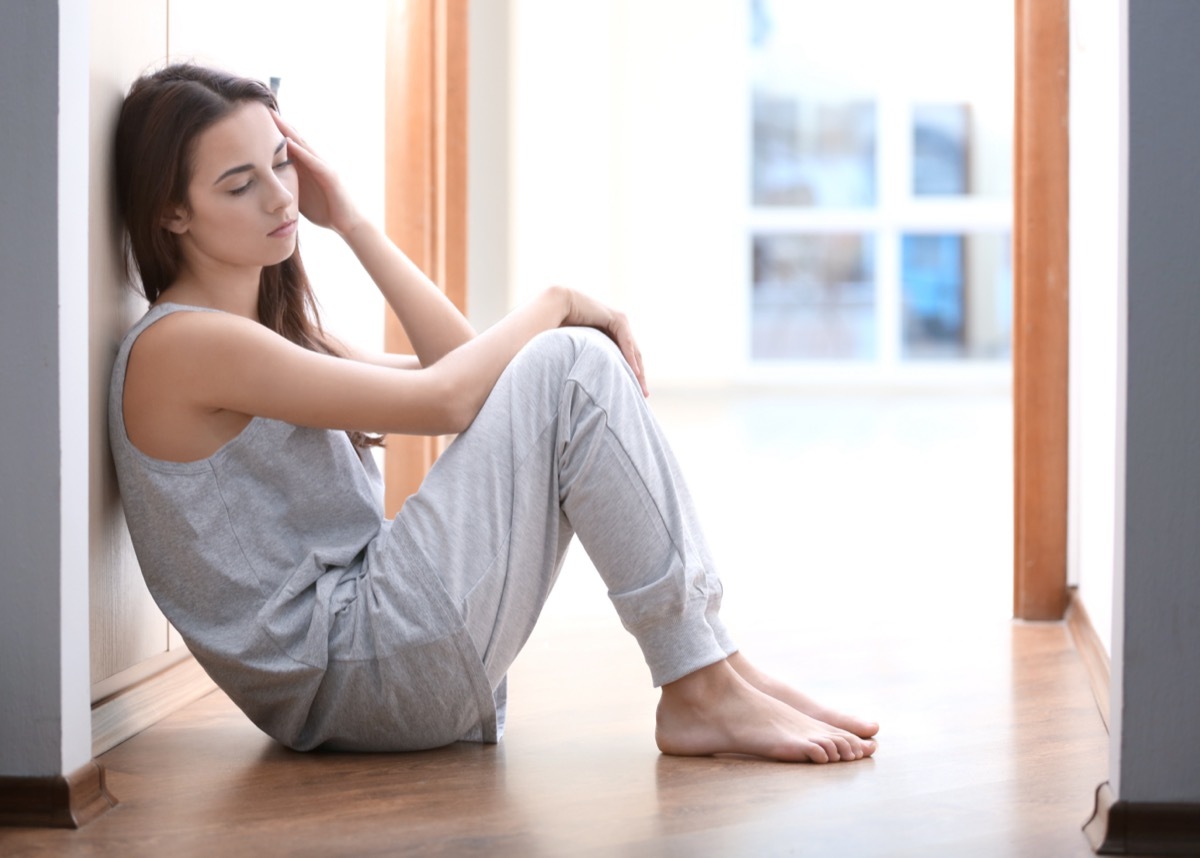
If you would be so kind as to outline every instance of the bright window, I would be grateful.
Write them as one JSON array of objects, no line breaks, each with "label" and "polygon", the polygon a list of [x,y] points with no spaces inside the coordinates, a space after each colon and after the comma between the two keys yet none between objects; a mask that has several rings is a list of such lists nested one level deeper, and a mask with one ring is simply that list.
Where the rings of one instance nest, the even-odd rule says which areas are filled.
[{"label": "bright window", "polygon": [[757,362],[828,362],[900,365],[925,361],[1007,360],[1011,325],[1012,0],[838,0],[751,0],[752,152],[750,238],[752,260],[751,353]]}]

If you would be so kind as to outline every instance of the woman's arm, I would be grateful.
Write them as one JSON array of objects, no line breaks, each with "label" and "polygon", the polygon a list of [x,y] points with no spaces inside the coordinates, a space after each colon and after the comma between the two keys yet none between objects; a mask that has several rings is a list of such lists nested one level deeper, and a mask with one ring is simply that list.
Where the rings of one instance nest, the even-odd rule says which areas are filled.
[{"label": "woman's arm", "polygon": [[446,354],[474,337],[475,332],[467,320],[437,286],[377,227],[364,218],[344,189],[334,171],[301,140],[294,129],[276,114],[276,124],[288,140],[288,153],[298,168],[300,210],[310,222],[334,230],[346,241],[399,319],[422,366],[430,366]]},{"label": "woman's arm", "polygon": [[430,366],[451,351],[475,336],[475,331],[466,319],[446,296],[378,227],[366,220],[361,220],[341,235],[372,279],[399,320],[422,366]]},{"label": "woman's arm", "polygon": [[412,354],[394,353],[378,351],[363,350],[336,339],[326,331],[326,337],[335,341],[339,347],[341,355],[355,361],[396,369],[414,370],[423,368],[418,357]]},{"label": "woman's arm", "polygon": [[149,432],[168,431],[165,424],[186,425],[189,418],[221,411],[272,418],[310,427],[415,434],[453,434],[469,427],[505,367],[530,338],[566,323],[598,327],[619,343],[628,359],[639,360],[625,317],[567,289],[553,287],[428,368],[406,370],[329,356],[301,348],[250,320],[231,314],[177,313],[160,320],[145,331],[136,343],[138,372],[127,379],[126,410],[134,409],[158,427]]}]

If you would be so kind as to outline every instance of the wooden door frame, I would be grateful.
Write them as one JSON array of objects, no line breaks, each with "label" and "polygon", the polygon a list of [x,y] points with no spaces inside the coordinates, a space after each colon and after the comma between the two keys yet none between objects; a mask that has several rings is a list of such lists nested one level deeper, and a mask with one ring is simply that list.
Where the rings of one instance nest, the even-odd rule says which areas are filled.
[{"label": "wooden door frame", "polygon": [[[467,76],[468,0],[393,0],[389,9],[386,74],[385,175],[385,229],[392,240],[449,296],[460,311],[466,312],[467,148]],[[385,504],[387,516],[393,516],[417,488],[444,445],[444,439],[394,435],[387,437],[385,457]],[[385,349],[395,352],[413,351],[396,316],[388,309],[385,321]]]},{"label": "wooden door frame", "polygon": [[1068,103],[1069,69],[1069,0],[1016,0],[1013,265],[1014,279],[1013,370],[1014,423],[1014,617],[1031,620],[1062,619],[1068,603],[1067,572],[1068,453],[1069,173]]}]

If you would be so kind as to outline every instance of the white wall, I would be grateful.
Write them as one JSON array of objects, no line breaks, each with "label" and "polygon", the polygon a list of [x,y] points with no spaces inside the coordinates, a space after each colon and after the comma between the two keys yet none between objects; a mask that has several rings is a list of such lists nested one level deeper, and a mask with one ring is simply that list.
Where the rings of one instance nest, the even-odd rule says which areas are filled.
[{"label": "white wall", "polygon": [[511,307],[511,221],[509,208],[511,201],[510,32],[511,0],[476,1],[469,4],[468,37],[468,171],[467,236],[468,317],[476,330],[483,330],[500,319]]},{"label": "white wall", "polygon": [[749,356],[750,261],[748,228],[749,145],[748,22],[746,3],[694,3],[687,0],[625,1],[614,5],[614,35],[611,52],[614,119],[611,127],[615,298],[636,322],[651,383],[722,381],[743,373]]},{"label": "white wall", "polygon": [[[707,4],[702,15],[688,0],[612,0],[511,0],[510,101],[510,297],[516,303],[553,283],[567,284],[615,304],[632,315],[653,383],[731,378],[746,360],[748,264],[746,221],[748,91],[745,72],[746,16],[741,3]],[[487,145],[476,136],[472,145]]]},{"label": "white wall", "polygon": [[0,161],[0,266],[4,279],[4,311],[0,315],[0,394],[5,404],[0,411],[0,489],[4,514],[0,516],[0,548],[4,591],[0,613],[0,773],[11,776],[46,776],[73,772],[90,759],[91,740],[88,689],[88,581],[87,280],[86,259],[87,223],[88,9],[85,0],[61,0],[57,3],[0,4]]},{"label": "white wall", "polygon": [[[104,15],[93,15],[90,23],[89,58],[90,98],[89,109],[88,256],[90,400],[89,409],[90,440],[89,497],[90,531],[90,636],[92,700],[98,700],[139,680],[147,672],[164,667],[148,660],[165,654],[170,644],[169,626],[145,586],[126,526],[106,430],[111,370],[118,346],[130,326],[145,310],[146,303],[127,283],[121,252],[119,218],[114,202],[112,167],[115,130],[122,102],[132,79],[149,63],[162,57],[166,42],[167,0],[107,0]],[[141,665],[132,675],[125,671]]]},{"label": "white wall", "polygon": [[1106,649],[1111,652],[1116,499],[1118,284],[1124,261],[1119,252],[1119,177],[1120,107],[1118,98],[1120,59],[1120,0],[1072,0],[1070,30],[1070,467],[1068,557],[1069,574]]},{"label": "white wall", "polygon": [[80,141],[88,139],[89,9],[85,0],[59,0],[58,55],[57,213],[58,315],[59,476],[56,488],[60,495],[60,619],[61,747],[61,772],[73,772],[91,759],[91,727],[89,687],[88,600],[88,482],[89,475],[88,418],[89,353],[88,348],[87,257],[79,250],[87,245],[88,230],[87,190],[89,165],[88,153]]},{"label": "white wall", "polygon": [[1113,650],[1113,710],[1117,712],[1113,782],[1119,800],[1142,803],[1200,802],[1200,658],[1200,428],[1200,387],[1195,376],[1200,363],[1200,176],[1200,102],[1194,97],[1200,78],[1200,5],[1191,0],[1128,0],[1127,268],[1125,350],[1124,486],[1117,505],[1124,550],[1118,555],[1117,573],[1124,595],[1115,602],[1119,617]]},{"label": "white wall", "polygon": [[[365,0],[336,4],[320,0],[295,0],[284,6],[240,0],[170,0],[169,52],[171,61],[191,60],[210,63],[257,79],[282,78],[279,92],[280,110],[302,135],[335,168],[365,214],[382,225],[384,221],[384,77],[388,3],[384,0]],[[300,239],[304,261],[320,303],[325,327],[358,348],[383,350],[383,299],[340,239],[332,233],[302,221]]]},{"label": "white wall", "polygon": [[511,171],[512,299],[519,303],[552,283],[571,285],[604,297],[611,297],[610,173],[608,139],[610,131],[609,54],[611,15],[608,6],[588,0],[513,0],[511,23]]}]

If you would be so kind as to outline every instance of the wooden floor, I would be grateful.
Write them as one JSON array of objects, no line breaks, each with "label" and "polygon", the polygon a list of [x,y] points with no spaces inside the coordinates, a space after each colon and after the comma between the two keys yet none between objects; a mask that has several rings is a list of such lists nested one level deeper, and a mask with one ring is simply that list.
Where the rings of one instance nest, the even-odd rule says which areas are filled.
[{"label": "wooden floor", "polygon": [[510,680],[513,697],[508,734],[499,746],[462,745],[414,755],[301,755],[284,750],[259,733],[218,692],[106,754],[102,759],[119,806],[81,831],[0,830],[0,855],[39,855],[574,855],[1055,856],[1091,855],[1080,829],[1090,810],[1091,791],[1105,778],[1107,739],[1080,662],[1062,626],[992,625],[913,629],[910,635],[844,642],[832,656],[821,647],[794,650],[781,643],[770,653],[771,661],[820,662],[843,678],[819,683],[828,697],[866,703],[885,725],[874,760],[820,767],[730,759],[673,759],[657,754],[651,736],[654,696],[640,681],[637,659],[610,628],[561,630],[535,638]]},{"label": "wooden floor", "polygon": [[[737,758],[682,759],[659,756],[652,741],[654,693],[636,648],[611,614],[581,551],[573,552],[542,623],[511,673],[508,733],[500,746],[461,745],[416,755],[302,755],[283,750],[254,729],[219,693],[208,696],[102,757],[118,807],[80,831],[0,830],[0,855],[426,855],[934,856],[1063,858],[1091,855],[1080,829],[1090,812],[1093,792],[1107,776],[1107,739],[1084,668],[1064,626],[1018,624],[1006,619],[1007,520],[996,514],[1009,503],[1000,477],[1006,468],[972,444],[1003,446],[1007,438],[976,432],[996,415],[948,411],[936,402],[907,416],[872,417],[874,441],[853,449],[824,445],[805,434],[801,414],[787,414],[801,443],[792,454],[777,443],[777,408],[743,410],[733,424],[700,419],[685,401],[669,412],[690,427],[677,443],[704,515],[715,520],[714,547],[725,568],[727,610],[745,653],[826,701],[883,723],[875,759],[827,766],[777,764]],[[701,461],[721,436],[746,431],[754,437],[743,458]],[[909,423],[927,421],[943,434],[956,418],[976,440],[908,435]],[[938,451],[924,465],[914,462],[914,445]],[[858,404],[845,402],[847,425],[859,425]],[[833,405],[825,403],[820,431],[846,436],[827,424]],[[905,473],[883,472],[871,462],[894,461]],[[724,469],[741,477],[711,482],[705,476]],[[745,504],[749,483],[764,505]],[[903,493],[896,480],[919,476]]]}]

